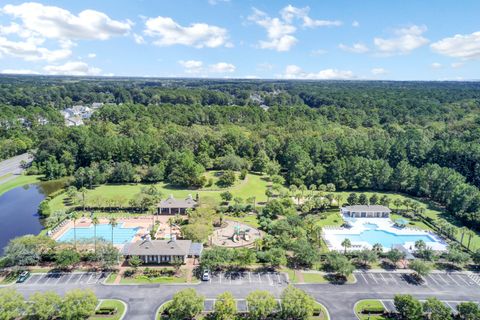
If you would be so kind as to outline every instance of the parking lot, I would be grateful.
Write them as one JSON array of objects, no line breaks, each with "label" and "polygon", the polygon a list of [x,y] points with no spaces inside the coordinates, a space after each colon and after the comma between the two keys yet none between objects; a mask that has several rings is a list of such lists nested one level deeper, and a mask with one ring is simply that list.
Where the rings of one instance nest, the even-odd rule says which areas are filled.
[{"label": "parking lot", "polygon": [[378,285],[381,286],[390,285],[401,286],[425,286],[440,289],[448,287],[448,288],[463,287],[480,287],[480,280],[479,282],[476,275],[470,275],[455,273],[432,273],[422,278],[425,280],[419,283],[414,281],[414,280],[409,274],[390,272],[380,272],[376,273],[372,272],[356,272],[355,275],[358,282],[372,286]]},{"label": "parking lot", "polygon": [[39,285],[43,286],[67,284],[94,284],[102,282],[109,274],[106,272],[76,272],[72,273],[54,272],[48,273],[36,273],[32,274],[25,282],[19,285]]},{"label": "parking lot", "polygon": [[211,280],[205,283],[216,284],[234,285],[253,284],[260,284],[274,286],[286,285],[288,283],[286,274],[275,272],[223,272],[221,273],[215,273],[211,275]]},{"label": "parking lot", "polygon": [[[384,306],[386,310],[387,311],[392,312],[396,312],[396,307],[395,309],[394,301],[391,299],[387,299],[383,300],[380,300],[381,302]],[[442,301],[445,305],[451,309],[453,313],[457,313],[457,305],[461,303],[463,301]],[[426,301],[424,300],[420,300],[422,303]]]}]

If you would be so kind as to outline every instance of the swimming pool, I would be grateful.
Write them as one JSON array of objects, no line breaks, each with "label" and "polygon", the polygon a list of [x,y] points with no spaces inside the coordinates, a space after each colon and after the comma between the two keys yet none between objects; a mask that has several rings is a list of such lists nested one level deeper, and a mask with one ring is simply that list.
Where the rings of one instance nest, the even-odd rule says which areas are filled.
[{"label": "swimming pool", "polygon": [[383,248],[390,248],[396,244],[404,245],[409,242],[413,243],[419,240],[422,240],[426,243],[438,242],[434,238],[427,234],[395,234],[395,233],[379,229],[377,225],[368,223],[369,224],[364,224],[365,230],[357,234],[335,234],[330,236],[338,242],[342,242],[346,238],[350,239],[353,245],[356,242],[365,242],[373,246],[373,245],[378,243],[382,245]]},{"label": "swimming pool", "polygon": [[[87,240],[89,239],[94,240],[95,232],[93,224],[89,227],[77,227],[75,231],[73,227],[71,228],[56,240],[62,242],[66,242],[73,241],[76,232],[76,240]],[[140,228],[136,227],[128,228],[123,227],[123,224],[119,224],[113,228],[113,244],[123,244],[131,242],[133,238]],[[98,224],[96,227],[96,234],[97,240],[102,239],[109,242],[112,241],[112,228],[110,224]]]}]

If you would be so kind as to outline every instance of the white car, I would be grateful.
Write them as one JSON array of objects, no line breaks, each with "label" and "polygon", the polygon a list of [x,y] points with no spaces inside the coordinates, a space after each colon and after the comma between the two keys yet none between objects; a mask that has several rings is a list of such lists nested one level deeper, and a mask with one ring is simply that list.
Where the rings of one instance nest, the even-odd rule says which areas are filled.
[{"label": "white car", "polygon": [[209,270],[204,270],[202,276],[202,281],[210,281],[210,275]]}]

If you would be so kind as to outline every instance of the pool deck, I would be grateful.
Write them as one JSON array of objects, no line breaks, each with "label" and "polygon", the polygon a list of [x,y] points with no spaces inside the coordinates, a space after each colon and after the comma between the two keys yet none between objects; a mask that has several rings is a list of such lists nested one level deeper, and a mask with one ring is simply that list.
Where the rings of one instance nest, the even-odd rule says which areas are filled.
[{"label": "pool deck", "polygon": [[[445,251],[447,246],[446,242],[436,234],[416,228],[408,228],[410,227],[401,228],[395,227],[394,222],[389,218],[356,218],[355,222],[351,222],[351,228],[337,227],[325,227],[323,231],[323,237],[330,250],[339,251],[343,251],[344,248],[341,244],[342,241],[338,240],[335,236],[340,235],[358,235],[369,228],[364,225],[367,224],[374,224],[378,226],[378,230],[385,231],[396,235],[415,236],[428,236],[434,239],[434,242],[426,242],[427,246],[436,251]],[[372,249],[373,245],[364,241],[352,241],[352,247],[348,250],[353,250]],[[414,247],[414,242],[406,242],[402,245],[411,252]],[[384,252],[390,250],[390,248],[383,248]]]},{"label": "pool deck", "polygon": [[[132,242],[139,240],[145,235],[148,234],[153,224],[153,218],[151,217],[141,216],[143,217],[122,218],[118,218],[117,221],[118,224],[125,228],[139,228],[138,232],[137,232],[132,240]],[[50,234],[51,238],[57,241],[67,232],[75,226],[72,220],[67,220],[59,226],[55,231]],[[92,222],[90,218],[83,217],[77,220],[75,224],[76,228],[88,228],[92,226]],[[109,224],[109,219],[103,218],[99,218],[99,224]]]}]

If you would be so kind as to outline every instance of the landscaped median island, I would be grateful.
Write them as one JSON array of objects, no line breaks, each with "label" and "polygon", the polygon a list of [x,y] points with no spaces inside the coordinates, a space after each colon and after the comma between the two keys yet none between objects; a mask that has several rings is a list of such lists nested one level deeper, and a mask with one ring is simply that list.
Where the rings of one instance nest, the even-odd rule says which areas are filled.
[{"label": "landscaped median island", "polygon": [[115,299],[105,299],[101,300],[95,311],[95,315],[90,317],[89,320],[100,320],[104,319],[109,320],[122,320],[125,315],[126,311],[126,305],[123,301]]},{"label": "landscaped median island", "polygon": [[330,320],[329,315],[326,308],[300,289],[290,286],[284,289],[279,298],[275,297],[271,292],[259,290],[250,292],[245,299],[237,299],[228,291],[220,294],[213,299],[207,299],[192,289],[181,290],[174,294],[173,299],[162,304],[157,311],[157,320],[178,319],[294,319],[317,320]]},{"label": "landscaped median island", "polygon": [[358,319],[363,320],[385,320],[390,319],[384,315],[385,309],[381,301],[372,299],[370,300],[361,300],[355,304],[355,313]]}]

